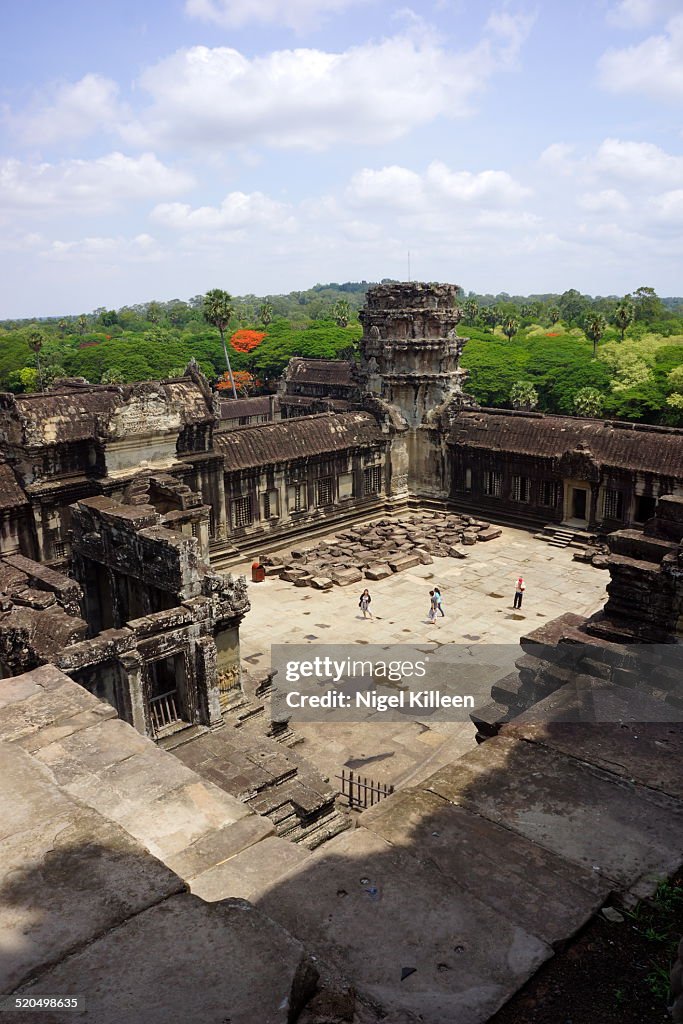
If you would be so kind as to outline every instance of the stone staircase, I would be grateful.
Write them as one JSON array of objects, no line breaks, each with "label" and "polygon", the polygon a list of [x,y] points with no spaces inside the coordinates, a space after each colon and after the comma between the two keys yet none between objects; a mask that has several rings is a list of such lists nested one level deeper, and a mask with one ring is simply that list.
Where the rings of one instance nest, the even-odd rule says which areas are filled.
[{"label": "stone staircase", "polygon": [[574,539],[574,535],[573,531],[564,529],[555,529],[552,535],[548,540],[549,545],[551,546],[564,548],[570,545]]}]

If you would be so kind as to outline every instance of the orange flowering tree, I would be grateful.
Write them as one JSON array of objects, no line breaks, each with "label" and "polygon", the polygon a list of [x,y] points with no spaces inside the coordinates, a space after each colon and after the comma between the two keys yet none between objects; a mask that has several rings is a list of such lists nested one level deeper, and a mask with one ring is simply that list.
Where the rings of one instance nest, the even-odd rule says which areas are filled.
[{"label": "orange flowering tree", "polygon": [[[247,396],[255,389],[261,386],[261,381],[248,371],[233,371],[233,376],[235,388],[238,393]],[[225,372],[218,381],[216,386],[218,391],[231,390],[232,386],[229,374]]]},{"label": "orange flowering tree", "polygon": [[266,336],[266,332],[249,329],[238,329],[231,337],[230,341],[231,345],[235,351],[243,354],[247,354],[252,352],[259,346]]}]

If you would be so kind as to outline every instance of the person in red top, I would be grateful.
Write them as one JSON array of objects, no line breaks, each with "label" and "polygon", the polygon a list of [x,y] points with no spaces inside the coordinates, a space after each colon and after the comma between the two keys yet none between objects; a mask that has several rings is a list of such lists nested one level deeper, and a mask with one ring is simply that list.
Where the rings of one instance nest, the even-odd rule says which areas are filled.
[{"label": "person in red top", "polygon": [[515,591],[514,595],[513,608],[517,609],[521,608],[524,594],[526,587],[525,583],[521,575],[517,580],[515,586]]}]

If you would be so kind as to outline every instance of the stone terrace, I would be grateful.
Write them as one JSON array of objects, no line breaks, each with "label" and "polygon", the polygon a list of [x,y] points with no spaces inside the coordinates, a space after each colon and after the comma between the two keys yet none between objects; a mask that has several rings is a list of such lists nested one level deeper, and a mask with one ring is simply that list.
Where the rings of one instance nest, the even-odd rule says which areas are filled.
[{"label": "stone terrace", "polygon": [[[657,879],[670,875],[683,861],[682,749],[680,725],[651,726],[647,740],[661,748],[665,770],[655,777],[643,759],[635,731],[622,724],[605,731],[600,744],[580,743],[539,709],[541,726],[528,716],[477,749],[361,815],[359,825],[311,853],[276,839],[268,823],[114,718],[110,710],[50,665],[4,682],[0,707],[0,759],[7,786],[0,797],[2,830],[0,992],[26,994],[85,993],[90,1017],[100,1024],[173,1024],[195,1019],[205,1024],[295,1024],[353,1021],[357,1024],[482,1024],[612,896],[629,901],[652,890]],[[13,1013],[13,1022],[30,1024],[36,1014]],[[45,1012],[45,1024],[59,1024],[64,1015]],[[630,721],[626,704],[620,719]]]}]

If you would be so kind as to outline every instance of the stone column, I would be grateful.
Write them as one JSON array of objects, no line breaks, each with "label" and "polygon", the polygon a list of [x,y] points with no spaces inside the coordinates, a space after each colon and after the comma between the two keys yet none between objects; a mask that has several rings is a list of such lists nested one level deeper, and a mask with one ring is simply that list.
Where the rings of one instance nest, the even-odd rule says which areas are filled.
[{"label": "stone column", "polygon": [[127,683],[127,700],[130,715],[127,719],[134,728],[144,735],[153,736],[149,711],[146,698],[144,683],[144,660],[136,650],[119,658],[119,662]]},{"label": "stone column", "polygon": [[199,722],[214,729],[223,725],[218,688],[216,684],[217,678],[216,662],[217,658],[217,650],[213,637],[207,636],[196,641],[195,679],[197,703],[197,714]]}]

